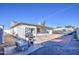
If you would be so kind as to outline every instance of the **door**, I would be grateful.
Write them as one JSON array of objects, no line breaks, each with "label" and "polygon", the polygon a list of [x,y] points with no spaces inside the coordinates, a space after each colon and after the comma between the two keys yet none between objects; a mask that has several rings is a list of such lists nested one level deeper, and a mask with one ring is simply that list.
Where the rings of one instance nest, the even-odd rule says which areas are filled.
[{"label": "door", "polygon": [[0,26],[0,44],[4,43],[3,42],[3,26]]}]

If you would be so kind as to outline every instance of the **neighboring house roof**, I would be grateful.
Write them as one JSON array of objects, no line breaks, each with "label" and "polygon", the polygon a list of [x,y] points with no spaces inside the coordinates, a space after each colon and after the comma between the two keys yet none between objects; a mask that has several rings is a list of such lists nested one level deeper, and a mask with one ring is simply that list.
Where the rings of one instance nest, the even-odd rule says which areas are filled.
[{"label": "neighboring house roof", "polygon": [[[26,25],[39,27],[44,27],[44,26],[40,25],[38,25],[27,23],[18,23],[9,28],[14,28],[21,25]],[[45,28],[53,29],[53,28],[45,26],[46,27]]]}]

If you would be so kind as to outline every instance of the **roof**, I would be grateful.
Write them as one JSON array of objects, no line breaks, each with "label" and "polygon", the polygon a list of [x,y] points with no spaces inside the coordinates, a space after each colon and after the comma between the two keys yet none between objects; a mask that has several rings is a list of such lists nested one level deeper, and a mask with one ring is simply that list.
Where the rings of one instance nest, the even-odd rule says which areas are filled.
[{"label": "roof", "polygon": [[[21,25],[27,25],[32,26],[41,27],[45,27],[41,25],[37,25],[28,23],[18,23],[9,28],[13,28]],[[53,29],[53,28],[45,26],[46,28]]]}]

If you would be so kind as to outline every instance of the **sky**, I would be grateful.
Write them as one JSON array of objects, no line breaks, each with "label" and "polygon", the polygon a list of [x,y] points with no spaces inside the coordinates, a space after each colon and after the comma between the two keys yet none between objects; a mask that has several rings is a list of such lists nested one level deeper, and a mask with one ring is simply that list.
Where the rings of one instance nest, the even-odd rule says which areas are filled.
[{"label": "sky", "polygon": [[79,4],[69,3],[71,4],[65,3],[47,3],[49,4],[45,3],[22,3],[16,4],[18,3],[14,4],[16,3],[11,3],[7,4],[9,3],[3,4],[5,3],[0,3],[0,25],[4,25],[5,29],[11,28],[10,27],[11,25],[11,21],[23,22],[28,23],[36,24],[41,21],[45,20],[46,22],[46,26],[52,27],[59,26],[64,26],[68,25],[79,26]]}]

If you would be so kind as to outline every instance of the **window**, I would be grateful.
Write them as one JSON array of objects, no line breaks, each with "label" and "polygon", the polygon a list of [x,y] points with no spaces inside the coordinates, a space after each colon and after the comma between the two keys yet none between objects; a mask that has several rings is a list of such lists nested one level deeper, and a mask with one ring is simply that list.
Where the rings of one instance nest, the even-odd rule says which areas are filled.
[{"label": "window", "polygon": [[37,28],[37,33],[40,33],[40,28]]}]

